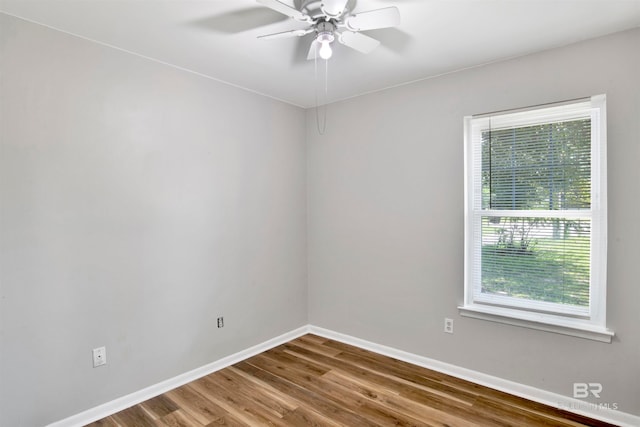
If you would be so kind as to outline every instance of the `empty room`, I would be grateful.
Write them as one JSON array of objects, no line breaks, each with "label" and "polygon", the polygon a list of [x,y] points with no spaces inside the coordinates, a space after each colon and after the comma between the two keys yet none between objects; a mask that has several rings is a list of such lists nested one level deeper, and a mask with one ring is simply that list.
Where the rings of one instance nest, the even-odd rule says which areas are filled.
[{"label": "empty room", "polygon": [[0,427],[141,426],[640,426],[640,0],[0,0]]}]

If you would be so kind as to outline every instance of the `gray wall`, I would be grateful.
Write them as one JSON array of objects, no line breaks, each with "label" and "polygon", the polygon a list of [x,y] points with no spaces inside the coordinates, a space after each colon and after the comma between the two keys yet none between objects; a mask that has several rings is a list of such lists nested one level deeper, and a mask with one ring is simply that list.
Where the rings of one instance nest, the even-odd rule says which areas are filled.
[{"label": "gray wall", "polygon": [[[449,363],[569,396],[574,382],[601,382],[604,388],[599,402],[618,403],[620,410],[640,416],[640,226],[637,218],[640,207],[640,29],[562,48],[431,79],[330,105],[326,135],[316,133],[314,111],[307,111],[308,165],[309,323]],[[457,306],[463,302],[463,116],[582,97],[603,93],[608,97],[609,236],[608,271],[608,326],[617,332],[613,344],[609,344],[458,316]],[[455,333],[451,335],[442,332],[444,316],[454,318]]]},{"label": "gray wall", "polygon": [[[35,426],[53,422],[208,363],[307,324],[306,259],[306,177],[305,118],[303,110],[229,86],[0,14],[2,73],[0,87],[0,254],[0,426]],[[106,344],[108,365],[93,370],[90,349]],[[216,316],[225,315],[225,328],[216,329]]]}]

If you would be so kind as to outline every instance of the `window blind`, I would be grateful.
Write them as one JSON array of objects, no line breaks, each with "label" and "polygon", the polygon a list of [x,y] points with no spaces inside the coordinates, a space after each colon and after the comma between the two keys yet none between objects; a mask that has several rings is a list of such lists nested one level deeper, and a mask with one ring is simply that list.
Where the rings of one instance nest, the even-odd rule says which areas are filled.
[{"label": "window blind", "polygon": [[520,308],[533,311],[560,313],[571,316],[589,316],[591,303],[592,191],[592,125],[593,111],[589,101],[566,105],[471,119],[473,158],[473,194],[474,248],[471,267],[474,278],[473,293],[474,302]]}]

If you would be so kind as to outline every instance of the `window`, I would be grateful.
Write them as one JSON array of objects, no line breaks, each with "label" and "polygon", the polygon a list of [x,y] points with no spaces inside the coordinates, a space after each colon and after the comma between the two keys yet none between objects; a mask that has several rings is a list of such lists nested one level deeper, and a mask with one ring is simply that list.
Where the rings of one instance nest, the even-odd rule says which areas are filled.
[{"label": "window", "polygon": [[613,333],[606,328],[606,123],[605,95],[577,101],[465,118],[465,300],[460,309],[462,315],[541,329],[609,342]]}]

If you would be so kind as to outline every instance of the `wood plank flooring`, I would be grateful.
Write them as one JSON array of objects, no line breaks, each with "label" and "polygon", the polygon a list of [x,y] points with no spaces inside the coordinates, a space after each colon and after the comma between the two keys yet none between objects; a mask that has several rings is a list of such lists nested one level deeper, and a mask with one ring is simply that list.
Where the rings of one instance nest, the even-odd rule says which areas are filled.
[{"label": "wood plank flooring", "polygon": [[313,335],[306,335],[91,424],[90,426],[126,427],[279,426],[438,426],[442,427],[501,426],[611,426],[605,423],[563,411],[338,342]]}]

